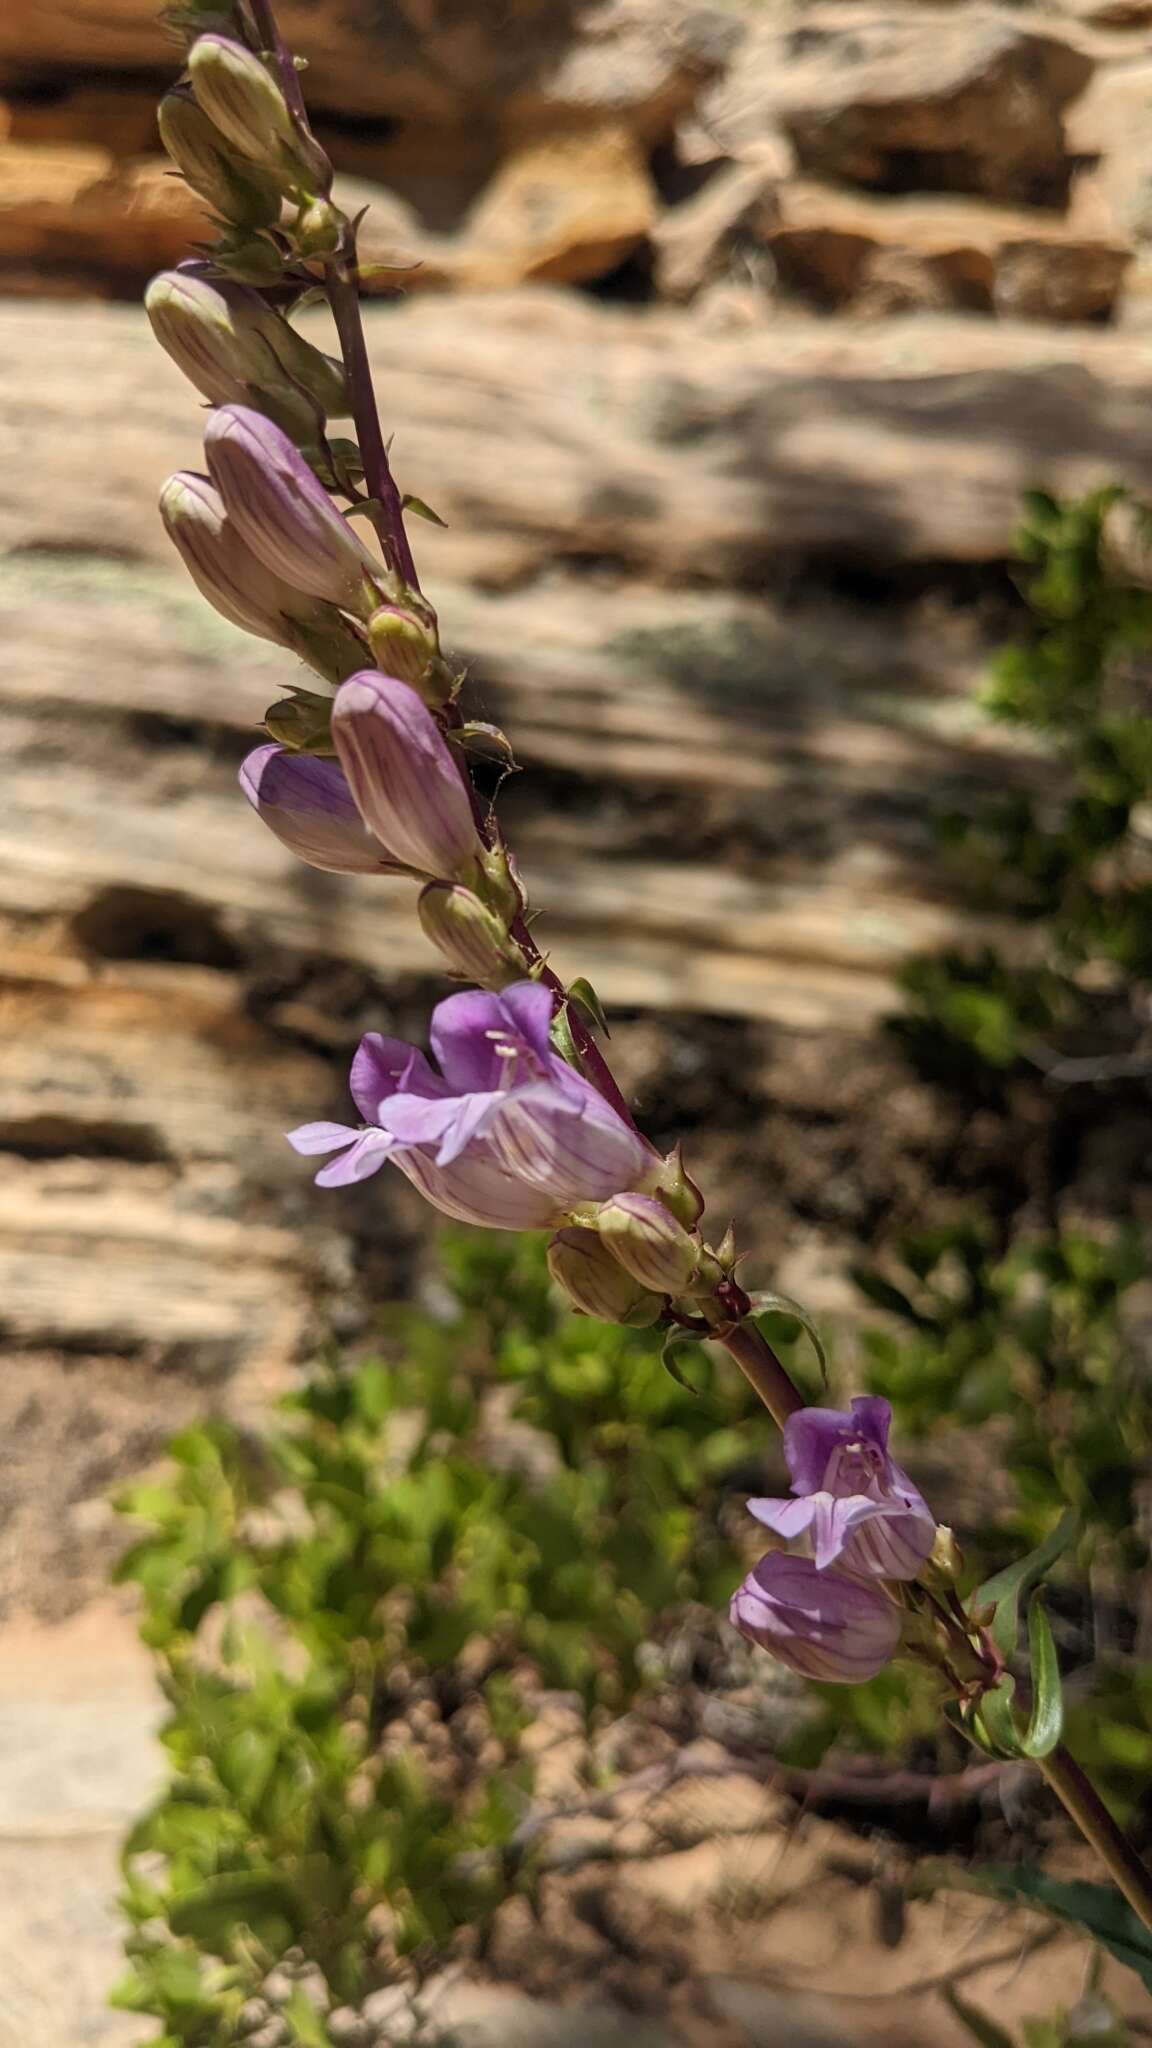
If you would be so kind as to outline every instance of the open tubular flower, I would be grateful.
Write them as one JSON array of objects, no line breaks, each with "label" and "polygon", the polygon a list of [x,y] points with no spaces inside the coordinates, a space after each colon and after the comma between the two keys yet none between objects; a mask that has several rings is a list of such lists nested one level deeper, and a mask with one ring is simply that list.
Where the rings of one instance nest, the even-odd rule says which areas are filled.
[{"label": "open tubular flower", "polygon": [[860,1683],[873,1677],[893,1658],[901,1634],[901,1611],[880,1587],[834,1571],[821,1571],[811,1559],[770,1552],[756,1565],[732,1597],[729,1619],[745,1637],[806,1678],[841,1683]]},{"label": "open tubular flower", "polygon": [[238,778],[244,794],[265,824],[292,852],[312,866],[333,873],[405,873],[409,871],[365,828],[337,762],[267,744],[255,749],[243,762]]},{"label": "open tubular flower", "polygon": [[747,1506],[756,1519],[787,1541],[806,1536],[811,1543],[816,1568],[823,1571],[832,1564],[866,1576],[910,1581],[920,1572],[935,1543],[937,1523],[919,1491],[886,1451],[892,1410],[888,1402],[872,1396],[853,1399],[850,1412],[808,1408],[789,1418],[783,1433],[784,1452],[793,1483],[793,1499],[751,1499]]},{"label": "open tubular flower", "polygon": [[454,756],[430,710],[409,683],[365,669],[347,678],[337,693],[333,708],[332,735],[341,764],[366,824],[410,866],[436,880],[469,875],[483,852],[472,810],[470,796]]},{"label": "open tubular flower", "polygon": [[[439,1073],[416,1048],[372,1033],[363,1040],[353,1063],[350,1086],[364,1126],[308,1125],[288,1135],[300,1152],[341,1152],[343,1156],[316,1176],[321,1185],[335,1185],[373,1173],[389,1159],[400,1166],[437,1207],[470,1220],[510,1229],[560,1224],[572,1207],[635,1183],[654,1164],[654,1155],[639,1134],[579,1075],[552,1050],[549,1034],[554,1001],[549,989],[523,981],[498,994],[467,991],[437,1005],[430,1037]],[[491,1214],[476,1213],[482,1191],[494,1202]]]},{"label": "open tubular flower", "polygon": [[224,404],[211,414],[205,433],[205,459],[234,527],[250,548],[275,574],[302,591],[365,615],[378,603],[374,580],[381,571],[286,434],[263,414],[241,404]]}]

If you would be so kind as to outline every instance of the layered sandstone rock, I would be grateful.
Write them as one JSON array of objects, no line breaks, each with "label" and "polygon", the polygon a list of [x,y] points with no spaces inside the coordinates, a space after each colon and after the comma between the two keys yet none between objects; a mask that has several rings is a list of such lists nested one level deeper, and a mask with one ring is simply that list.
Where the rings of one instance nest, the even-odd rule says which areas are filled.
[{"label": "layered sandstone rock", "polygon": [[[832,1032],[857,1065],[904,954],[973,930],[931,885],[929,794],[1032,773],[973,720],[968,697],[1002,619],[946,595],[904,602],[900,579],[949,562],[967,578],[1006,556],[1026,483],[1069,491],[1152,467],[1143,347],[1120,337],[927,320],[712,336],[695,314],[625,313],[543,290],[460,303],[434,295],[371,314],[371,341],[399,473],[451,522],[421,536],[421,562],[478,710],[505,723],[529,772],[507,787],[504,804],[556,964],[589,975],[611,1008],[725,1019],[727,1031]],[[250,815],[234,787],[237,761],[292,667],[214,617],[180,573],[153,510],[159,479],[197,456],[196,406],[134,309],[12,306],[0,310],[0,417],[14,423],[0,511],[4,726],[9,760],[0,830],[0,995],[10,1047],[0,1125],[0,1326],[17,1357],[82,1360],[98,1400],[136,1371],[172,1375],[173,1407],[219,1379],[256,1398],[306,1345],[315,1305],[355,1323],[423,1219],[396,1175],[356,1197],[317,1194],[280,1133],[309,1115],[345,1114],[342,1070],[362,1029],[420,1033],[443,980],[403,885],[324,876],[298,865]],[[79,1502],[99,1490],[83,1458],[67,1466]],[[71,1396],[60,1367],[60,1401],[42,1421],[53,1445]],[[863,577],[862,599],[840,590],[843,564]],[[139,1452],[118,1440],[107,1477]],[[866,593],[885,578],[893,594],[881,608]]]},{"label": "layered sandstone rock", "polygon": [[[899,310],[961,310],[1044,321],[1148,323],[1152,168],[1148,142],[1152,70],[1122,23],[1078,7],[1000,10],[982,0],[909,8],[897,0],[794,0],[750,15],[730,0],[711,12],[631,0],[609,7],[561,7],[556,0],[510,0],[498,11],[447,0],[380,11],[324,3],[288,9],[285,26],[309,58],[309,94],[319,130],[366,215],[365,266],[370,291],[489,290],[524,281],[586,285],[621,275],[679,301],[724,281],[752,287],[747,310],[769,319],[777,302],[875,317]],[[155,155],[152,67],[170,63],[143,0],[63,0],[29,11],[17,0],[0,31],[0,289],[137,292],[149,271],[182,255],[200,214]]]}]

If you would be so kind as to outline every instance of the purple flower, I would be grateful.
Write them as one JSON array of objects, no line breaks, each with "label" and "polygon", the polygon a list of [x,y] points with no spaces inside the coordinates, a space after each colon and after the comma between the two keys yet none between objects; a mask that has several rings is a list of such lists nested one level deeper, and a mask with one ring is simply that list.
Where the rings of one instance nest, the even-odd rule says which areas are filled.
[{"label": "purple flower", "polygon": [[328,872],[405,874],[410,872],[365,828],[339,765],[333,761],[267,744],[247,755],[239,774],[241,790],[266,824],[291,851],[311,865]]},{"label": "purple flower", "polygon": [[816,1569],[822,1572],[837,1560],[851,1572],[894,1579],[914,1579],[933,1548],[937,1525],[919,1490],[886,1451],[892,1410],[881,1398],[861,1397],[853,1399],[850,1412],[808,1407],[789,1419],[782,1436],[795,1499],[753,1499],[747,1504],[754,1517],[787,1541],[809,1533]]},{"label": "purple flower", "polygon": [[471,992],[454,995],[436,1007],[430,1037],[441,1071],[436,1072],[418,1049],[371,1033],[362,1042],[353,1063],[349,1086],[365,1122],[359,1129],[330,1123],[306,1125],[288,1136],[301,1153],[342,1152],[316,1179],[325,1186],[364,1179],[390,1158],[443,1212],[497,1228],[537,1228],[557,1224],[576,1203],[599,1200],[634,1184],[658,1163],[649,1145],[551,1047],[549,1032],[555,998],[540,984],[521,981],[500,994]]},{"label": "purple flower", "polygon": [[811,1559],[770,1552],[757,1564],[734,1594],[730,1606],[730,1621],[745,1637],[806,1678],[842,1683],[859,1683],[874,1677],[893,1657],[901,1632],[901,1610],[880,1588],[834,1571],[821,1571]]},{"label": "purple flower", "polygon": [[365,824],[410,867],[435,879],[450,879],[470,871],[481,851],[470,796],[454,757],[430,710],[407,682],[364,669],[343,681],[333,702],[332,735],[348,783]]},{"label": "purple flower", "polygon": [[286,434],[260,412],[239,404],[223,404],[210,415],[204,438],[206,462],[232,525],[246,544],[275,575],[304,592],[366,615],[379,603],[374,579],[382,572]]}]

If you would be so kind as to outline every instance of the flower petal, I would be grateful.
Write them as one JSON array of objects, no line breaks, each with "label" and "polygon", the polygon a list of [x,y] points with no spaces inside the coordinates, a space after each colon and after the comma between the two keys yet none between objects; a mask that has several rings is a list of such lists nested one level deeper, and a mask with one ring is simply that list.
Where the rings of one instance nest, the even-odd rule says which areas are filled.
[{"label": "flower petal", "polygon": [[747,1509],[759,1522],[790,1542],[806,1531],[813,1521],[816,1510],[813,1496],[800,1498],[756,1498],[747,1500]]},{"label": "flower petal", "polygon": [[354,1145],[316,1175],[316,1185],[327,1187],[347,1185],[364,1180],[379,1170],[387,1162],[392,1142],[387,1134],[376,1130],[369,1130],[360,1135]]},{"label": "flower petal", "polygon": [[526,1041],[538,1058],[545,1059],[551,1055],[550,1029],[557,1003],[553,992],[542,983],[525,980],[514,984],[505,989],[499,998],[504,1012],[514,1031]]},{"label": "flower petal", "polygon": [[842,1683],[861,1682],[874,1676],[892,1659],[902,1631],[900,1610],[882,1590],[835,1572],[819,1572],[811,1560],[772,1552],[760,1561],[733,1596],[729,1617],[740,1632],[788,1666],[809,1678]]},{"label": "flower petal", "polygon": [[335,873],[395,873],[401,871],[384,846],[364,826],[338,763],[324,758],[289,752],[275,744],[266,744],[247,755],[238,776],[244,794],[264,823],[295,855],[320,870]]},{"label": "flower petal", "polygon": [[492,1124],[491,1142],[494,1153],[506,1170],[535,1186],[548,1190],[563,1207],[587,1200],[603,1200],[632,1188],[654,1161],[649,1146],[590,1085],[573,1075],[577,1087],[569,1094],[550,1081],[507,1093]]},{"label": "flower petal", "polygon": [[315,1121],[303,1125],[286,1134],[289,1143],[297,1153],[305,1156],[327,1153],[352,1144],[360,1135],[358,1128],[329,1121]]},{"label": "flower petal", "polygon": [[484,1227],[512,1230],[552,1228],[562,1220],[562,1213],[547,1196],[508,1177],[482,1153],[466,1154],[446,1168],[437,1167],[428,1152],[416,1147],[398,1150],[394,1155],[395,1164],[436,1208],[454,1219]]},{"label": "flower petal", "polygon": [[881,1396],[861,1396],[851,1399],[851,1414],[853,1427],[860,1436],[876,1445],[886,1455],[892,1416],[891,1403]]},{"label": "flower petal", "polygon": [[497,1049],[496,1038],[508,1036],[508,1024],[499,995],[477,990],[458,993],[437,1004],[429,1034],[432,1048],[447,1083],[456,1092],[490,1091],[500,1087],[505,1077],[506,1063]]},{"label": "flower petal", "polygon": [[399,1092],[438,1099],[448,1092],[445,1085],[433,1071],[421,1051],[403,1041],[369,1032],[361,1040],[350,1069],[349,1086],[354,1101],[366,1122],[378,1123],[381,1104]]}]

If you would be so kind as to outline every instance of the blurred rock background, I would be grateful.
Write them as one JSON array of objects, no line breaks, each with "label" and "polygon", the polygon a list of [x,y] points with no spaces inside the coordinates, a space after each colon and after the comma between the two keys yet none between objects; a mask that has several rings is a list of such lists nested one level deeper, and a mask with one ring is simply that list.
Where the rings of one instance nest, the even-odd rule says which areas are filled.
[{"label": "blurred rock background", "polygon": [[[694,1162],[763,1253],[761,1274],[833,1318],[849,1306],[845,1262],[931,1210],[946,1177],[978,1179],[1019,1136],[958,1112],[917,1082],[877,1029],[907,952],[981,934],[952,900],[932,856],[934,808],[1044,774],[973,708],[974,684],[1019,617],[1010,570],[1021,490],[1071,492],[1152,475],[1152,0],[1071,0],[1045,7],[889,0],[587,6],[560,0],[284,0],[316,124],[365,220],[372,351],[399,475],[449,522],[417,533],[421,565],[479,705],[506,724],[526,772],[505,790],[505,812],[558,965],[589,974],[616,1017],[620,1066],[657,1141],[685,1133]],[[0,1614],[61,1620],[92,1600],[116,1543],[106,1492],[155,1457],[174,1423],[211,1405],[258,1409],[327,1330],[360,1341],[378,1300],[418,1270],[427,1221],[402,1184],[320,1196],[279,1135],[306,1115],[342,1114],[347,1057],[365,1027],[419,1034],[441,984],[403,886],[324,877],[292,864],[237,797],[234,772],[285,665],[208,613],[172,559],[153,507],[162,476],[197,457],[196,403],[150,337],[136,301],[145,279],[200,234],[199,208],[157,154],[153,106],[175,63],[149,0],[9,0],[0,17],[0,609],[6,772],[0,819],[0,1334],[10,1355],[0,1386]],[[1091,1164],[1067,1198],[1081,1218],[1109,1198]]]}]

